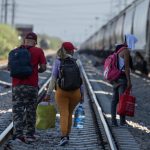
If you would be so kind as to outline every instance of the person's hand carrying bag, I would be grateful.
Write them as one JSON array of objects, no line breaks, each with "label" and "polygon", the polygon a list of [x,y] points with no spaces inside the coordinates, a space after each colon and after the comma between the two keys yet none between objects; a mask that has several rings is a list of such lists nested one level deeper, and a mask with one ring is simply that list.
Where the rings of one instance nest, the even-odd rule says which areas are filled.
[{"label": "person's hand carrying bag", "polygon": [[47,101],[42,101],[44,102],[39,103],[37,107],[36,114],[37,118],[36,119],[36,128],[39,129],[43,129],[54,128],[55,126],[56,114],[56,110],[54,104],[51,103]]}]

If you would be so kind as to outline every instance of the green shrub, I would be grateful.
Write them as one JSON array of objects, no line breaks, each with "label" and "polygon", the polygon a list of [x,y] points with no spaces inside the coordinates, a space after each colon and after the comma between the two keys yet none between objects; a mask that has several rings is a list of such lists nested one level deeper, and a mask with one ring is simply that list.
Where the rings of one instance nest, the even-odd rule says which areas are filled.
[{"label": "green shrub", "polygon": [[19,45],[18,33],[17,32],[15,29],[8,25],[2,24],[0,24],[0,59],[6,59],[9,52],[11,50]]},{"label": "green shrub", "polygon": [[62,41],[58,38],[54,38],[56,37],[50,39],[50,48],[53,49],[58,50],[60,48]]}]

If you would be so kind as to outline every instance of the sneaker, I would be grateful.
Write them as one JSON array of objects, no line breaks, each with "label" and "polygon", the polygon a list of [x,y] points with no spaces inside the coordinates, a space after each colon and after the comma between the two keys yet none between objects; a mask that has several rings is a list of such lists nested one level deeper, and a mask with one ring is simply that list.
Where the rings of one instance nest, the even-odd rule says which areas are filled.
[{"label": "sneaker", "polygon": [[36,135],[31,135],[33,136],[26,136],[26,140],[29,142],[34,142],[38,140],[39,140],[40,136]]},{"label": "sneaker", "polygon": [[63,146],[67,144],[69,141],[67,136],[63,136],[65,137],[62,137],[60,142],[59,145],[59,146]]}]

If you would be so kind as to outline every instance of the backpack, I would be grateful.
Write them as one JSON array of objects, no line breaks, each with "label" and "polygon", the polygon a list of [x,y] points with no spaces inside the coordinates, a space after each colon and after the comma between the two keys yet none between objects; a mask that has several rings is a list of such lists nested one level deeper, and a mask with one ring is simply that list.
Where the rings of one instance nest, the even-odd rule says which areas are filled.
[{"label": "backpack", "polygon": [[80,88],[81,84],[82,84],[82,80],[80,76],[80,73],[79,68],[76,62],[76,59],[68,57],[68,58],[61,60],[63,59],[60,59],[61,63],[60,66],[59,73],[57,81],[59,87],[64,90],[69,91],[74,90]]},{"label": "backpack", "polygon": [[9,61],[8,65],[10,70],[10,76],[16,78],[26,78],[32,74],[33,70],[33,68],[31,62],[31,54],[28,49],[23,47],[18,47],[20,48],[15,49],[11,51],[10,50],[9,57]]},{"label": "backpack", "polygon": [[118,55],[121,51],[125,49],[127,47],[123,47],[121,48],[116,52],[115,52],[107,57],[105,60],[104,65],[104,69],[103,76],[104,74],[104,79],[110,81],[114,81],[118,79],[122,72],[122,68],[120,71],[118,68]]}]

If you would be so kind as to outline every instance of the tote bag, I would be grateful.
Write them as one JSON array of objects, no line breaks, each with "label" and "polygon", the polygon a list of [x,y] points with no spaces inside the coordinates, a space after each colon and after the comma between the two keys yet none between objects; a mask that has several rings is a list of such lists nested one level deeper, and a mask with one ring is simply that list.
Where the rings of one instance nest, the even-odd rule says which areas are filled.
[{"label": "tote bag", "polygon": [[130,89],[126,89],[124,93],[121,95],[120,95],[119,99],[119,103],[117,109],[117,114],[121,115],[125,115],[128,116],[133,117],[135,112],[135,103],[136,99],[135,97],[131,95],[131,91]]},{"label": "tote bag", "polygon": [[50,102],[42,102],[38,104],[36,112],[36,118],[37,116],[36,121],[36,128],[39,129],[43,129],[54,128],[55,126],[56,114],[56,110],[54,105],[49,103]]}]

